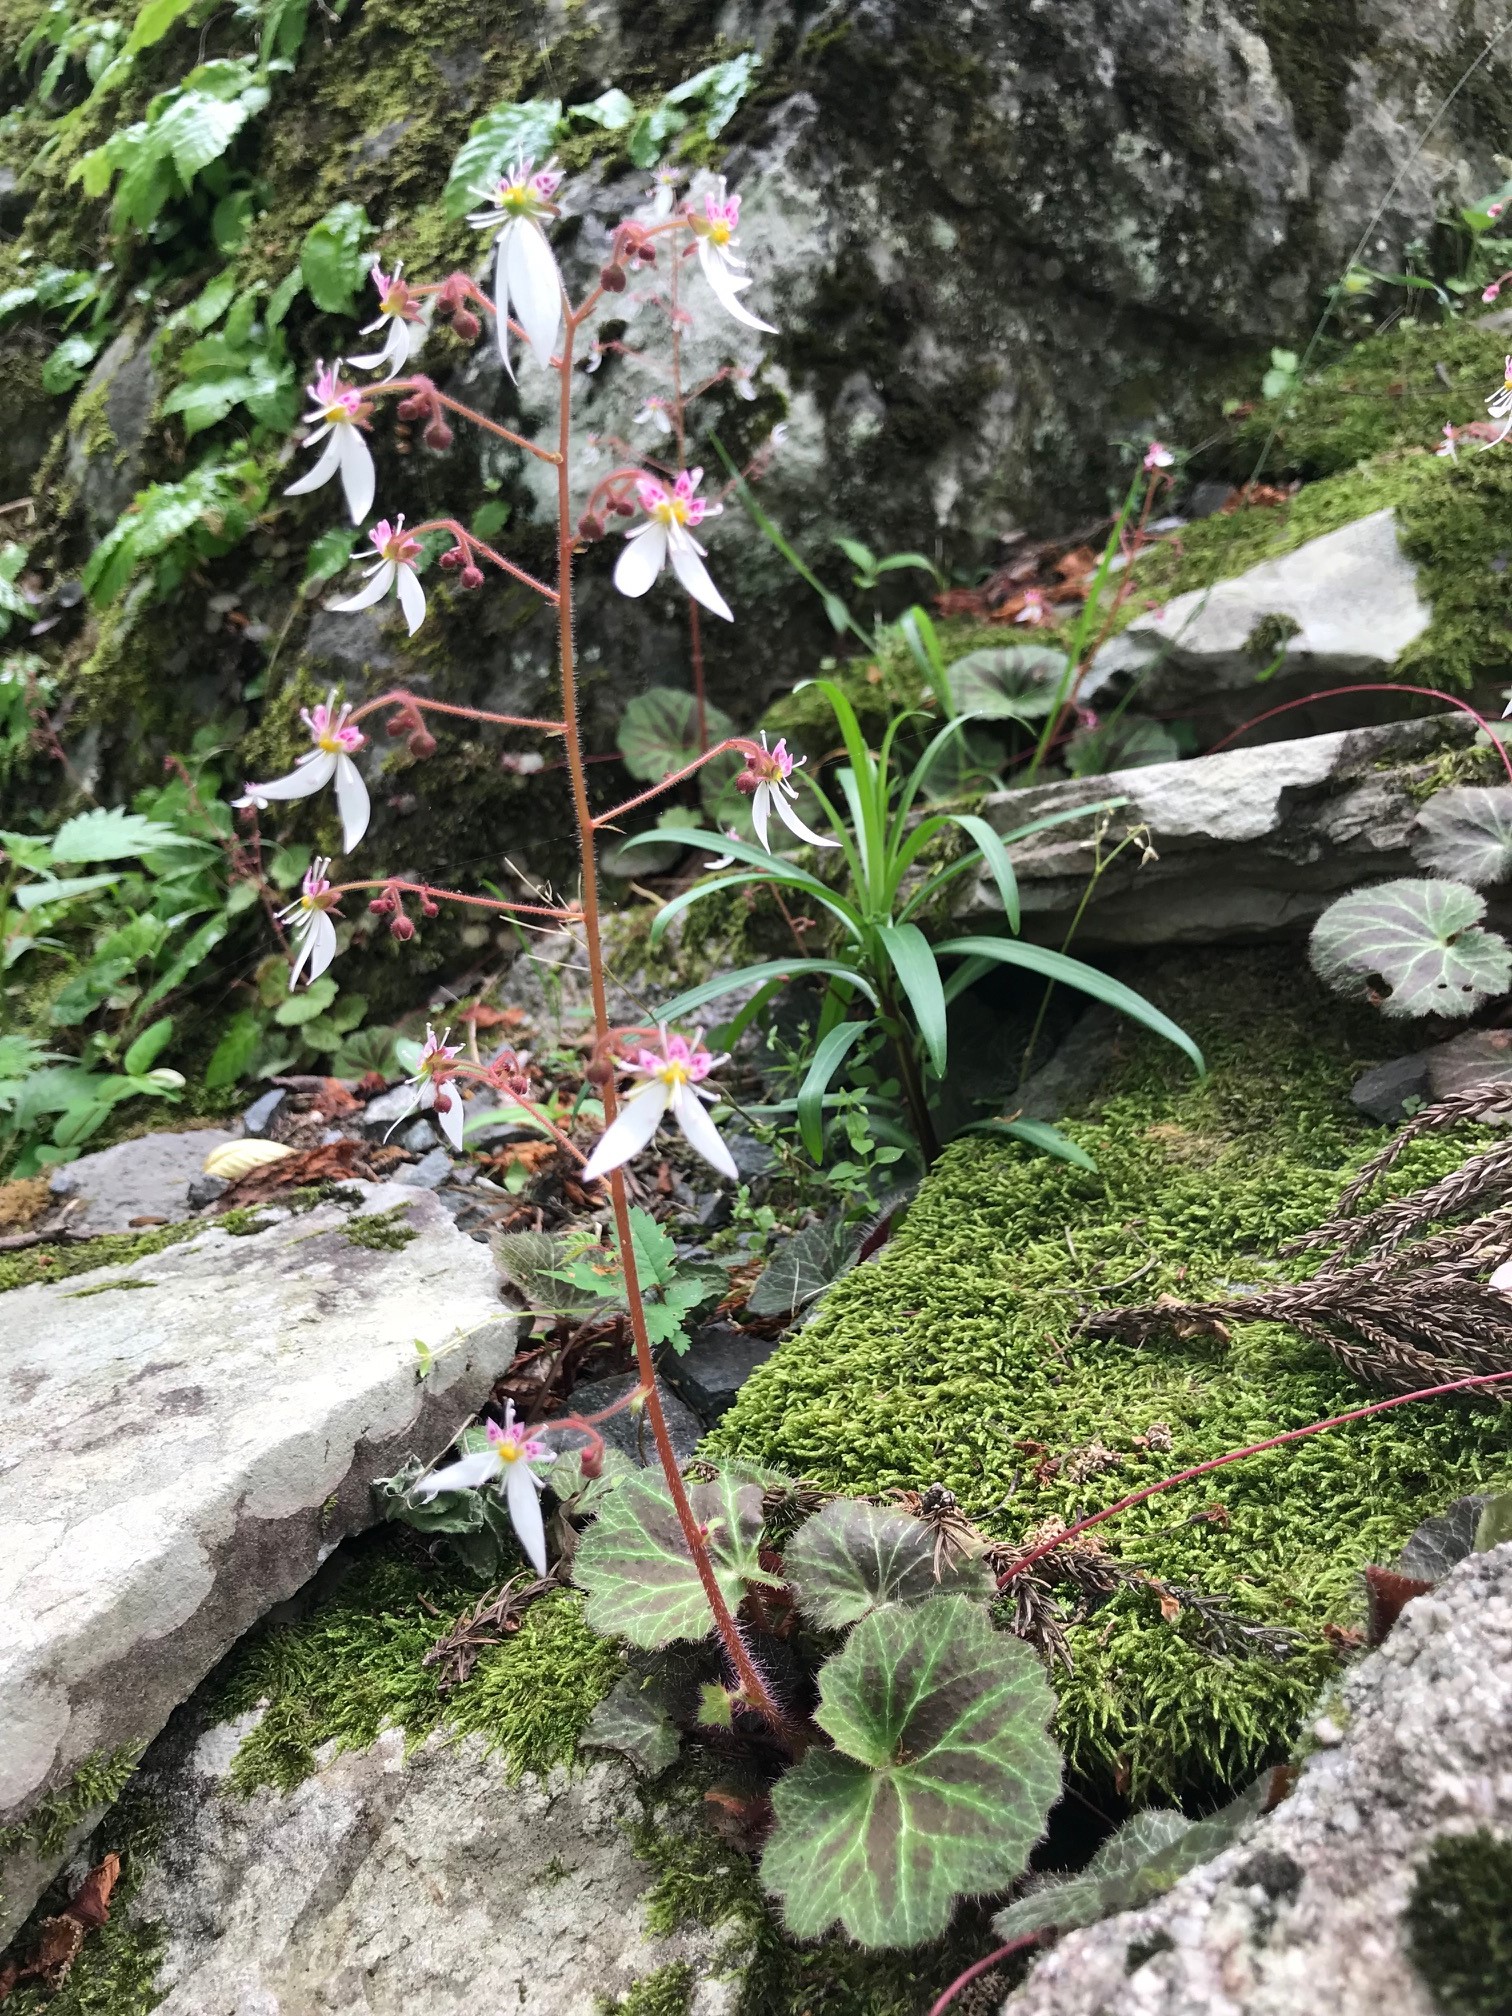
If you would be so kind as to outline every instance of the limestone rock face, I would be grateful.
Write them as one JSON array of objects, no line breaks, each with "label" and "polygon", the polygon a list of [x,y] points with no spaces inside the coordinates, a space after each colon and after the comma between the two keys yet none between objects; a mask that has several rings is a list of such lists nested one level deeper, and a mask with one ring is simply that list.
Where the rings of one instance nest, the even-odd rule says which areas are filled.
[{"label": "limestone rock face", "polygon": [[[357,1215],[371,1219],[398,1207],[412,1238],[388,1248],[348,1239],[354,1213],[332,1203],[240,1238],[220,1228],[130,1264],[5,1294],[0,1311],[8,1343],[0,1406],[0,1825],[20,1819],[90,1756],[147,1742],[248,1625],[300,1587],[341,1538],[373,1522],[369,1480],[394,1469],[412,1451],[431,1457],[478,1407],[513,1355],[517,1321],[502,1308],[492,1259],[424,1192],[374,1185]],[[24,1916],[33,1898],[7,1874],[0,1939]],[[422,1381],[419,1341],[432,1353]]]},{"label": "limestone rock face", "polygon": [[[1443,717],[1305,738],[999,794],[986,801],[986,814],[1002,832],[1067,808],[1125,801],[1108,819],[1105,849],[1134,827],[1146,827],[1156,859],[1128,848],[1102,877],[1078,930],[1078,946],[1158,945],[1301,936],[1330,900],[1364,881],[1421,873],[1408,848],[1419,805],[1412,788],[1428,775],[1434,757],[1473,738],[1475,726],[1465,717]],[[1026,936],[1058,940],[1085,893],[1094,865],[1097,814],[1014,844]],[[957,921],[972,928],[1002,927],[1001,899],[989,876],[967,881]]]},{"label": "limestone rock face", "polygon": [[131,1907],[134,1917],[158,1923],[168,1935],[158,1977],[161,2016],[402,2016],[476,2016],[476,2011],[529,2011],[531,2016],[590,2016],[645,1976],[678,1961],[692,1968],[696,1984],[689,2016],[731,2016],[739,1988],[720,1956],[729,1931],[691,1929],[663,1939],[647,1936],[642,1899],[651,1873],[635,1856],[624,1829],[642,1814],[629,1768],[606,1760],[572,1777],[563,1768],[510,1785],[503,1759],[487,1756],[477,1735],[455,1746],[439,1731],[406,1761],[404,1731],[389,1730],[367,1751],[330,1757],[287,1798],[266,1787],[242,1801],[220,1785],[243,1728],[229,1723],[206,1733],[180,1762],[150,1761],[143,1775],[170,1818],[161,1852]]},{"label": "limestone rock face", "polygon": [[1418,1865],[1440,1837],[1486,1829],[1505,1836],[1512,1826],[1512,1548],[1503,1546],[1464,1561],[1437,1590],[1410,1603],[1383,1648],[1356,1666],[1343,1682],[1340,1701],[1316,1727],[1320,1742],[1290,1796],[1234,1845],[1150,1906],[1067,1936],[1036,1964],[1025,1985],[1002,2005],[1004,2016],[1436,2016],[1438,2003],[1410,1960],[1401,1923]]}]

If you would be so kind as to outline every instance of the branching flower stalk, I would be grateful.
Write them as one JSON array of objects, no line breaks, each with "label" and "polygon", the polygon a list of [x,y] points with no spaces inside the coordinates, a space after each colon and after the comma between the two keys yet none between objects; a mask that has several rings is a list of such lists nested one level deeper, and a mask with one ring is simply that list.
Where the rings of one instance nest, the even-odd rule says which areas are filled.
[{"label": "branching flower stalk", "polygon": [[[331,915],[342,896],[375,891],[367,907],[401,940],[414,936],[407,899],[429,917],[445,902],[582,928],[596,1037],[590,1078],[601,1095],[607,1131],[592,1161],[607,1183],[641,1391],[663,1474],[737,1688],[736,1699],[782,1733],[789,1721],[748,1650],[715,1575],[705,1530],[693,1513],[669,1434],[651,1349],[632,1235],[621,1142],[650,1134],[665,1111],[722,1172],[732,1165],[694,1089],[713,1061],[682,1037],[662,1035],[662,1057],[636,1066],[650,1081],[631,1096],[635,1124],[614,1130],[625,1113],[614,1079],[625,1040],[649,1032],[616,1030],[610,1019],[596,853],[597,830],[673,788],[719,754],[739,750],[752,773],[766,752],[748,739],[731,737],[656,786],[597,816],[591,808],[580,724],[572,562],[583,541],[608,531],[594,509],[633,516],[635,493],[647,520],[632,533],[615,580],[625,593],[643,594],[667,559],[691,597],[728,617],[690,530],[711,509],[696,500],[697,474],[682,467],[681,304],[672,293],[679,446],[678,480],[670,490],[643,466],[625,468],[596,486],[582,518],[573,510],[571,395],[580,336],[605,296],[624,291],[627,265],[653,266],[663,246],[676,264],[695,253],[717,303],[736,319],[763,328],[737,298],[749,279],[728,248],[735,211],[722,186],[703,206],[621,223],[599,280],[575,308],[566,298],[545,231],[560,178],[523,161],[489,193],[475,222],[499,234],[498,300],[463,273],[426,286],[375,273],[381,303],[400,333],[363,363],[395,374],[357,388],[323,366],[312,393],[319,459],[291,488],[300,495],[339,477],[354,523],[364,519],[375,495],[366,436],[378,400],[396,396],[401,417],[423,422],[427,446],[448,447],[453,415],[556,469],[556,581],[540,581],[452,517],[374,527],[366,586],[334,607],[368,607],[396,592],[412,633],[426,613],[417,567],[424,534],[444,530],[454,543],[440,561],[466,591],[481,587],[488,566],[532,591],[556,613],[561,718],[517,717],[430,699],[398,687],[351,709],[329,702],[306,713],[313,747],[287,777],[247,787],[242,807],[311,796],[330,781],[337,786],[346,847],[358,845],[369,821],[367,790],[351,758],[365,739],[361,725],[380,711],[418,759],[435,751],[428,715],[561,738],[581,858],[577,904],[519,903],[391,877],[335,881],[321,862],[292,910],[299,964],[315,978],[338,948]],[[485,316],[493,316],[507,367],[509,335],[557,378],[556,444],[542,447],[443,392],[423,373],[397,374],[412,353],[412,331],[425,313],[446,319],[464,341],[477,339]],[[412,1086],[454,1143],[462,1139],[461,1081],[470,1078],[508,1093],[564,1151],[585,1165],[590,1158],[531,1100],[528,1059],[505,1050],[487,1064],[466,1062],[455,1047],[431,1033]],[[522,1474],[516,1494],[528,1552],[539,1554],[531,1491],[523,1479],[532,1445],[507,1426],[494,1440]]]}]

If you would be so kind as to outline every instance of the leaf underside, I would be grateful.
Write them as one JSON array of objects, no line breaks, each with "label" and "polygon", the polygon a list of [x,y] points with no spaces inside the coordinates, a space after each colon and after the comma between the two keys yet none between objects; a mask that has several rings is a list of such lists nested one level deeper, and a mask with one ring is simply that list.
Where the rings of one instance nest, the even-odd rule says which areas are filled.
[{"label": "leaf underside", "polygon": [[760,1866],[764,1883],[781,1899],[788,1929],[799,1938],[819,1937],[836,1919],[859,1943],[872,1948],[917,1945],[944,1933],[958,1897],[1002,1890],[1021,1872],[1060,1788],[1059,1752],[1045,1731],[1055,1703],[1035,1655],[1020,1641],[994,1631],[983,1607],[953,1595],[917,1605],[890,1605],[866,1617],[821,1672],[817,1721],[836,1744],[834,1751],[813,1750],[775,1785],[772,1795],[775,1824]]},{"label": "leaf underside", "polygon": [[939,1577],[935,1575],[936,1536],[926,1523],[910,1515],[843,1498],[834,1500],[805,1522],[787,1549],[784,1566],[802,1613],[821,1630],[841,1630],[888,1603],[917,1603],[946,1593],[986,1599],[993,1593],[993,1578],[986,1564],[978,1558],[941,1556]]}]

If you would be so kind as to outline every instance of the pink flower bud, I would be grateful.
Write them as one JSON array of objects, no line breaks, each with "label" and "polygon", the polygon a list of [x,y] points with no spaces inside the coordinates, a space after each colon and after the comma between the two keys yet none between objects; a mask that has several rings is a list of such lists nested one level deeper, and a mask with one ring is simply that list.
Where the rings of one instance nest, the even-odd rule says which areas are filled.
[{"label": "pink flower bud", "polygon": [[484,580],[484,576],[481,570],[474,564],[470,563],[463,568],[459,578],[461,587],[465,590],[473,591],[482,587]]},{"label": "pink flower bud", "polygon": [[443,416],[437,412],[430,420],[424,431],[423,438],[426,446],[435,451],[444,451],[453,445],[454,437],[453,430]]},{"label": "pink flower bud", "polygon": [[643,244],[636,248],[635,256],[640,264],[644,266],[651,266],[657,263],[657,254],[655,246],[650,244]]},{"label": "pink flower bud", "polygon": [[455,309],[452,318],[452,326],[459,339],[467,344],[476,341],[481,332],[481,324],[478,318],[470,309],[460,306]]},{"label": "pink flower bud", "polygon": [[580,519],[578,525],[578,536],[585,541],[592,542],[602,540],[606,535],[607,528],[603,519],[596,512],[585,512]]},{"label": "pink flower bud", "polygon": [[368,908],[371,913],[378,915],[386,915],[394,906],[394,899],[390,892],[384,891],[373,897],[368,904]]},{"label": "pink flower bud", "polygon": [[416,934],[416,928],[412,920],[401,911],[393,920],[389,928],[391,936],[403,943],[413,939]]},{"label": "pink flower bud", "polygon": [[754,767],[748,767],[739,773],[733,781],[736,789],[744,796],[753,796],[763,780]]},{"label": "pink flower bud", "polygon": [[439,564],[446,571],[454,570],[466,564],[468,557],[467,548],[458,545],[441,553]]},{"label": "pink flower bud", "polygon": [[602,1475],[604,1462],[603,1443],[599,1441],[590,1445],[580,1452],[580,1467],[582,1476],[586,1479],[597,1479]]},{"label": "pink flower bud", "polygon": [[396,410],[400,418],[411,420],[423,417],[430,409],[430,401],[427,394],[417,392],[406,397],[399,402]]},{"label": "pink flower bud", "polygon": [[630,517],[634,515],[635,508],[628,498],[620,497],[613,500],[613,508],[616,514],[621,517]]},{"label": "pink flower bud", "polygon": [[1493,282],[1484,289],[1481,299],[1486,304],[1492,303],[1498,299],[1500,291],[1499,283]]},{"label": "pink flower bud", "polygon": [[437,747],[436,739],[430,731],[422,726],[411,734],[408,743],[409,752],[414,757],[422,760],[434,755]]},{"label": "pink flower bud", "polygon": [[439,914],[439,906],[428,893],[422,893],[420,900],[422,915],[428,918],[433,918]]}]

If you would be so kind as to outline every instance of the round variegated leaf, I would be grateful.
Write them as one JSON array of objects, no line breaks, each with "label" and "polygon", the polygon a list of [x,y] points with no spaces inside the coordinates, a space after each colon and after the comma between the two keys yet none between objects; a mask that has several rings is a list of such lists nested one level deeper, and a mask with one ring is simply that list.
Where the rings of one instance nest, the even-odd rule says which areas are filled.
[{"label": "round variegated leaf", "polygon": [[[700,753],[695,699],[691,693],[676,689],[654,687],[628,701],[620,721],[617,738],[622,761],[634,778],[653,783],[693,762]],[[729,736],[734,726],[729,717],[716,707],[705,705],[706,747],[715,745]]]},{"label": "round variegated leaf", "polygon": [[911,1605],[891,1605],[866,1617],[821,1671],[817,1722],[836,1744],[833,1751],[814,1749],[772,1789],[775,1823],[760,1865],[764,1883],[781,1899],[787,1927],[799,1938],[819,1937],[836,1920],[866,1947],[912,1946],[943,1935],[959,1897],[1003,1890],[1022,1870],[1061,1786],[1059,1754],[1046,1729],[1055,1704],[1037,1658],[1020,1640],[994,1631],[984,1609],[960,1596]]},{"label": "round variegated leaf", "polygon": [[619,1752],[647,1777],[656,1777],[676,1760],[681,1740],[681,1730],[697,1717],[702,1680],[708,1669],[702,1650],[679,1647],[657,1654],[630,1654],[627,1671],[595,1710],[581,1740],[585,1746]]},{"label": "round variegated leaf", "polygon": [[1049,713],[1068,666],[1065,654],[1049,646],[1027,643],[1015,646],[978,648],[948,665],[950,691],[957,713],[1022,721],[1042,719]]},{"label": "round variegated leaf", "polygon": [[[579,1545],[573,1563],[573,1580],[587,1594],[586,1619],[593,1629],[651,1650],[681,1639],[700,1639],[713,1629],[712,1614],[664,1479],[643,1473],[619,1483]],[[750,1582],[772,1584],[779,1579],[761,1569],[758,1550],[762,1523],[762,1493],[759,1487],[722,1474],[714,1482],[690,1487],[689,1497],[695,1517],[705,1529],[719,1589],[733,1610]]]},{"label": "round variegated leaf", "polygon": [[1512,873],[1512,785],[1493,787],[1455,787],[1438,792],[1421,808],[1410,844],[1413,856],[1421,865],[1439,875],[1454,878],[1479,888],[1503,881]]},{"label": "round variegated leaf", "polygon": [[786,1551],[784,1567],[802,1613],[820,1629],[840,1630],[890,1602],[914,1603],[946,1593],[988,1598],[994,1592],[994,1578],[982,1559],[949,1555],[926,1522],[902,1513],[843,1498],[833,1500],[803,1524]]},{"label": "round variegated leaf", "polygon": [[1324,912],[1313,928],[1309,951],[1318,976],[1339,993],[1373,1001],[1388,1016],[1465,1016],[1512,985],[1512,950],[1498,934],[1478,928],[1486,906],[1476,891],[1459,882],[1405,879],[1351,892]]}]

